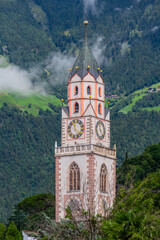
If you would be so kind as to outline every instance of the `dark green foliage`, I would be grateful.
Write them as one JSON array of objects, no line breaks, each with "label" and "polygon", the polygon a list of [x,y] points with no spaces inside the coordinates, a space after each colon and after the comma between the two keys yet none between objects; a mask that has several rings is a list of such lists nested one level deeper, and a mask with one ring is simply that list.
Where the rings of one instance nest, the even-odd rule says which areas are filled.
[{"label": "dark green foliage", "polygon": [[61,85],[58,85],[54,87],[52,87],[53,91],[53,96],[54,94],[57,98],[61,99],[64,99],[65,103],[67,102],[67,88],[65,84]]},{"label": "dark green foliage", "polygon": [[95,240],[100,239],[100,233],[101,217],[99,216],[95,216],[89,212],[85,211],[79,212],[81,215],[84,221],[79,221],[77,222],[70,209],[71,208],[67,208],[66,211],[66,218],[57,223],[53,220],[45,215],[41,216],[41,220],[39,224],[39,226],[38,233],[34,235],[37,239],[54,240],[59,240],[63,239],[70,240],[80,240],[84,239],[89,240]]},{"label": "dark green foliage", "polygon": [[28,214],[32,214],[44,211],[48,208],[54,208],[55,204],[55,199],[54,195],[50,194],[40,194],[36,195],[33,195],[35,196],[25,198],[23,201],[18,204],[18,208],[24,211],[24,213]]},{"label": "dark green foliage", "polygon": [[49,108],[50,108],[56,113],[60,113],[61,112],[61,108],[50,103],[48,103]]},{"label": "dark green foliage", "polygon": [[[160,171],[150,174],[139,183],[130,185],[128,189],[122,188],[120,189],[115,201],[113,209],[108,211],[110,214],[106,218],[99,216],[94,216],[89,212],[81,211],[81,217],[85,220],[81,222],[77,222],[72,214],[70,208],[66,208],[66,219],[62,220],[58,224],[44,214],[41,218],[41,223],[39,227],[38,233],[34,235],[39,239],[54,240],[68,239],[87,240],[106,240],[104,239],[112,240],[116,239],[123,240],[137,239],[155,240],[159,239],[160,233],[160,201],[159,203],[160,195]],[[154,153],[154,145],[152,149]]]},{"label": "dark green foliage", "polygon": [[25,219],[26,215],[16,204],[14,207],[14,210],[11,216],[8,220],[8,222],[9,224],[13,222],[14,222],[14,223],[19,231],[23,230],[24,228]]},{"label": "dark green foliage", "polygon": [[[11,62],[17,65],[23,66],[24,67],[28,67],[31,63],[43,60],[45,56],[47,56],[49,52],[54,50],[55,48],[53,43],[50,39],[46,32],[41,29],[38,23],[31,13],[27,1],[23,0],[10,1],[0,0],[0,20],[1,24],[0,33],[0,37],[1,49],[0,47],[1,54],[8,55]],[[5,47],[5,51],[3,50]]]},{"label": "dark green foliage", "polygon": [[3,240],[4,239],[5,231],[6,233],[6,228],[4,224],[0,223],[0,240]]},{"label": "dark green foliage", "polygon": [[[45,220],[45,216],[48,220],[48,218],[54,219],[55,217],[55,196],[49,193],[47,194],[40,194],[25,198],[22,202],[18,203],[17,208],[20,211],[25,215],[25,218],[23,218],[23,224],[22,224],[20,229],[23,230],[23,229],[28,230],[36,231],[43,225],[42,221]],[[15,221],[16,227],[17,225]]]},{"label": "dark green foliage", "polygon": [[[38,117],[22,113],[17,108],[11,109],[6,105],[0,111],[0,122],[1,126],[0,131],[1,146],[0,149],[1,161],[0,165],[3,170],[0,175],[1,180],[0,183],[0,199],[1,205],[0,209],[1,215],[1,222],[5,221],[11,212],[14,205],[25,197],[38,193],[45,192],[50,192],[54,193],[54,160],[53,156],[54,152],[54,141],[58,140],[60,144],[60,108],[53,107],[54,112],[59,114],[53,115],[48,111],[40,110]],[[127,151],[129,157],[134,156],[139,153],[140,154],[147,145],[160,142],[160,122],[159,124],[160,113],[156,112],[142,112],[125,115],[121,113],[115,114],[112,118],[111,127],[111,137],[112,143],[117,143],[118,163],[120,163],[125,158],[125,154]],[[144,176],[140,169],[140,176]]]},{"label": "dark green foliage", "polygon": [[[99,18],[89,13],[87,17],[90,23],[88,27],[88,35],[92,42],[96,39],[92,36],[96,33],[100,36],[104,36],[104,40],[103,44],[108,46],[104,50],[104,56],[108,59],[109,64],[102,63],[104,82],[105,80],[107,92],[128,94],[140,88],[159,82],[160,70],[159,65],[160,45],[160,37],[159,28],[154,28],[160,26],[160,5],[159,1],[153,0],[144,0],[139,2],[130,0],[117,1],[117,0],[112,1],[106,0]],[[25,197],[36,193],[54,191],[54,167],[53,163],[54,145],[54,140],[59,140],[60,132],[60,118],[59,109],[50,105],[56,114],[54,117],[49,111],[40,110],[37,119],[26,112],[22,113],[16,108],[12,109],[8,108],[6,103],[0,111],[0,139],[1,143],[0,150],[0,168],[4,170],[0,174],[0,221],[4,221],[8,216],[8,208],[10,212],[14,204],[21,200]],[[33,3],[37,3],[43,10],[46,14],[48,21],[47,26],[48,30],[44,30],[40,22],[37,21],[28,4],[29,1],[23,0],[10,1],[0,0],[0,19],[1,23],[0,32],[0,54],[8,57],[11,62],[26,68],[36,62],[43,61],[49,53],[55,49],[55,44],[61,51],[72,52],[76,47],[80,48],[82,39],[84,34],[84,29],[82,24],[83,16],[83,7],[82,2],[78,1],[50,0],[33,0]],[[148,145],[160,142],[160,127],[159,125],[160,113],[152,112],[129,113],[128,115],[113,112],[111,127],[111,137],[112,143],[116,143],[119,161],[120,163],[124,159],[125,153],[128,152],[128,156],[134,156],[141,153],[144,148]],[[158,94],[150,99],[145,98],[141,101],[136,103],[136,108],[152,105],[156,106],[159,102]],[[66,99],[66,86],[59,86],[61,87],[50,88],[58,97]],[[115,111],[117,112],[121,107],[130,103],[130,99],[126,101],[122,101]],[[122,54],[122,44],[126,42],[126,50]],[[149,161],[151,157],[147,155]],[[114,8],[120,8],[118,11]],[[64,32],[68,29],[68,33]]]},{"label": "dark green foliage", "polygon": [[152,107],[160,105],[160,92],[156,92],[158,93],[152,93],[146,96],[145,96],[140,100],[136,102],[134,107],[131,109],[134,111],[138,111],[143,108],[150,107]]},{"label": "dark green foliage", "polygon": [[[102,64],[104,80],[106,84],[107,91],[118,94],[123,93],[127,94],[145,86],[149,86],[153,83],[159,82],[160,70],[159,66],[160,42],[160,33],[159,29],[160,21],[160,5],[159,1],[142,1],[138,2],[134,0],[112,1],[106,0],[102,8],[100,0],[97,5],[97,10],[101,10],[100,17],[93,15],[90,10],[84,17],[84,10],[82,1],[46,0],[34,0],[30,1],[24,0],[8,1],[2,0],[0,3],[0,19],[1,23],[0,34],[0,48],[1,54],[9,56],[11,62],[24,67],[29,67],[34,62],[43,61],[49,53],[55,49],[55,45],[62,51],[71,53],[81,46],[82,42],[80,41],[83,37],[84,31],[82,23],[85,16],[90,22],[88,29],[88,35],[91,42],[95,42],[95,35],[104,37],[103,45],[107,45],[104,49],[105,59],[108,59],[108,65],[104,60]],[[46,16],[46,29],[43,28],[43,22],[37,20],[36,16],[33,12],[34,4],[37,4]],[[40,12],[41,17],[44,15]]]},{"label": "dark green foliage", "polygon": [[14,205],[16,204],[27,196],[44,192],[50,192],[54,193],[55,182],[54,179],[54,139],[60,141],[60,115],[54,115],[47,111],[36,117],[29,114],[21,113],[18,108],[1,107],[0,112],[0,139],[1,143],[0,148],[0,154],[1,158],[0,165],[0,169],[4,169],[0,173],[0,214],[1,212],[0,221],[2,222],[6,221],[10,214]]},{"label": "dark green foliage", "polygon": [[142,154],[138,156],[131,158],[126,158],[122,165],[117,169],[117,183],[120,184],[124,184],[131,181],[136,182],[141,180],[149,174],[149,173],[154,172],[159,168],[160,168],[160,142],[159,144],[148,146]]},{"label": "dark green foliage", "polygon": [[[95,216],[89,212],[82,210],[81,212],[82,222],[77,222],[74,217],[69,206],[66,210],[66,218],[60,222],[56,223],[51,213],[55,206],[55,199],[53,195],[49,194],[41,194],[30,197],[28,197],[18,204],[18,208],[19,208],[28,214],[25,220],[25,226],[27,230],[38,232],[36,233],[30,234],[34,236],[38,239],[45,240],[77,239],[78,240],[103,240],[107,239],[112,240],[117,239],[124,240],[135,239],[158,240],[160,235],[160,171],[157,170],[160,166],[156,165],[156,172],[154,167],[151,171],[155,171],[149,174],[147,167],[153,166],[156,162],[160,161],[160,144],[148,146],[145,151],[141,156],[138,156],[131,160],[126,153],[126,157],[123,165],[119,168],[123,177],[127,176],[124,187],[121,187],[116,197],[113,209],[109,209],[107,216],[105,218],[99,215]],[[145,174],[139,178],[139,172],[134,171],[129,176],[127,166],[131,163],[138,168],[142,163],[144,170]],[[18,231],[13,223],[10,223],[7,232],[10,236],[18,234]],[[124,168],[125,172],[122,172],[122,168]],[[19,240],[18,236],[15,240]],[[116,177],[119,181],[119,176]]]},{"label": "dark green foliage", "polygon": [[103,239],[137,239],[155,240],[159,239],[160,233],[160,205],[159,201],[160,197],[160,170],[155,173],[149,174],[143,181],[127,190],[123,188],[120,190],[115,202],[113,210],[109,220],[103,222],[102,228],[103,232]]},{"label": "dark green foliage", "polygon": [[122,162],[123,161],[125,157],[125,153],[128,152],[128,156],[131,157],[136,155],[142,153],[143,149],[149,145],[155,144],[160,142],[160,112],[151,111],[151,112],[144,111],[142,112],[130,113],[130,112],[126,115],[122,113],[115,113],[111,111],[111,141],[112,143],[116,143],[117,147],[118,159],[118,163]]},{"label": "dark green foliage", "polygon": [[22,240],[21,232],[19,231],[18,230],[15,224],[13,223],[15,222],[11,222],[8,227],[5,237],[5,240]]}]

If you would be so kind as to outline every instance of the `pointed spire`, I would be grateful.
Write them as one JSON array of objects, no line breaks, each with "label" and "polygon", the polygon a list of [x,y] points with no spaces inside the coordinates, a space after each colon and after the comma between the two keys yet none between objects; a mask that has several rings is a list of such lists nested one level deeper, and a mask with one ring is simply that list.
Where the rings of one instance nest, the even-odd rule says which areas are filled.
[{"label": "pointed spire", "polygon": [[84,21],[83,23],[85,26],[85,31],[84,42],[79,54],[79,55],[76,60],[73,67],[70,75],[69,78],[70,79],[77,73],[81,78],[81,79],[85,78],[83,77],[89,73],[95,77],[96,80],[99,75],[98,66],[97,62],[90,49],[87,42],[87,29],[88,21]]},{"label": "pointed spire", "polygon": [[85,26],[85,39],[84,40],[86,44],[87,42],[87,29],[88,21],[84,21],[83,23]]}]

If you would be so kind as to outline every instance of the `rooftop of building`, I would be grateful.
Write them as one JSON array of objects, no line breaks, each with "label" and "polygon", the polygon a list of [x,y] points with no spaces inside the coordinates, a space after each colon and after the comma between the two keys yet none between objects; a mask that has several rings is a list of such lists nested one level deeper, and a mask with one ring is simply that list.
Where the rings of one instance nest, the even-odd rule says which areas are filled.
[{"label": "rooftop of building", "polygon": [[83,45],[77,58],[70,73],[69,80],[76,74],[78,74],[81,78],[82,80],[89,72],[96,80],[101,73],[100,67],[99,66],[93,54],[92,53],[88,44],[87,35],[87,29],[88,21],[84,21],[85,29],[85,36],[84,40]]}]

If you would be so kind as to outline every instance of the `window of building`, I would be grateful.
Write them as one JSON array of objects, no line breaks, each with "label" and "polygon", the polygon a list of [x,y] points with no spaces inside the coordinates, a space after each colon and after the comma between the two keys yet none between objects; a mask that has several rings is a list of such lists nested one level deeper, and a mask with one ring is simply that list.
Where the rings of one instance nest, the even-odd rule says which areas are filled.
[{"label": "window of building", "polygon": [[79,105],[76,101],[74,109],[75,114],[76,113],[80,112],[79,111]]},{"label": "window of building", "polygon": [[98,113],[101,114],[102,114],[102,107],[100,103],[98,106]]},{"label": "window of building", "polygon": [[76,95],[78,95],[78,86],[75,86],[74,93]]},{"label": "window of building", "polygon": [[101,88],[99,86],[99,95],[101,98]]},{"label": "window of building", "polygon": [[103,192],[107,192],[108,188],[108,178],[107,169],[105,164],[102,164],[100,172],[100,191]]},{"label": "window of building", "polygon": [[76,191],[80,190],[80,170],[77,164],[73,162],[70,167],[69,174],[69,190],[72,191]]},{"label": "window of building", "polygon": [[91,87],[89,85],[87,88],[87,94],[90,95],[91,93]]}]

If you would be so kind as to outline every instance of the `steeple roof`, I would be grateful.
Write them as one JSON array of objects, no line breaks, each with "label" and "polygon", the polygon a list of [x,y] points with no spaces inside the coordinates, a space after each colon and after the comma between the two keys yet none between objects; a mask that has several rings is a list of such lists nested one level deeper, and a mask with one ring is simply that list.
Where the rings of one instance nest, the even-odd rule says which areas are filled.
[{"label": "steeple roof", "polygon": [[96,80],[99,75],[100,75],[99,72],[98,68],[99,68],[98,64],[90,49],[88,45],[87,38],[87,26],[88,22],[86,21],[84,21],[85,27],[85,37],[83,45],[80,51],[79,55],[76,60],[71,71],[69,78],[70,79],[77,73],[83,80],[84,76],[88,74],[89,73],[95,77]]}]

